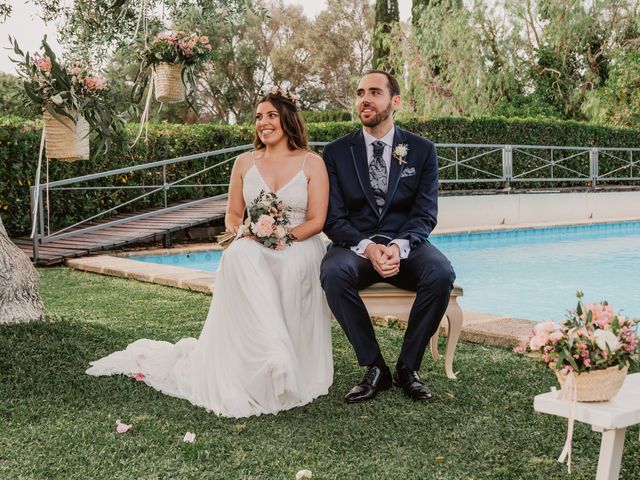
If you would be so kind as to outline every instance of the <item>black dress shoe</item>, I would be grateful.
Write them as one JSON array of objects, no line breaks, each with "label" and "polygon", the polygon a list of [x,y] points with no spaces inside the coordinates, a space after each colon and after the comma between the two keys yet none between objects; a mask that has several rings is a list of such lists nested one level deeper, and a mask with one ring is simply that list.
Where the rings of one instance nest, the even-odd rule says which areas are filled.
[{"label": "black dress shoe", "polygon": [[401,388],[406,396],[415,401],[426,401],[432,399],[432,394],[428,387],[420,379],[416,372],[403,365],[396,366],[395,384]]},{"label": "black dress shoe", "polygon": [[362,402],[373,399],[379,391],[388,390],[392,385],[392,379],[390,370],[388,368],[382,369],[376,366],[370,366],[364,376],[362,381],[348,392],[344,398],[346,403],[355,403]]}]

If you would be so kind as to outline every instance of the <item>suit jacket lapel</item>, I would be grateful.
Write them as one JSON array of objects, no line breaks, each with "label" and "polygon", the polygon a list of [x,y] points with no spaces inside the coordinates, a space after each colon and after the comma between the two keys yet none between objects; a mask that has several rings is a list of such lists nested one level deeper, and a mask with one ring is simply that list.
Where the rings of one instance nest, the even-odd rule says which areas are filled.
[{"label": "suit jacket lapel", "polygon": [[352,158],[357,176],[359,184],[376,216],[380,216],[380,215],[370,183],[369,178],[369,171],[364,136],[361,129],[355,133],[350,146]]},{"label": "suit jacket lapel", "polygon": [[387,193],[384,206],[380,216],[383,217],[388,210],[395,194],[399,183],[402,166],[398,160],[393,156],[396,146],[405,142],[405,137],[403,132],[396,126],[395,128],[390,169],[388,187]]}]

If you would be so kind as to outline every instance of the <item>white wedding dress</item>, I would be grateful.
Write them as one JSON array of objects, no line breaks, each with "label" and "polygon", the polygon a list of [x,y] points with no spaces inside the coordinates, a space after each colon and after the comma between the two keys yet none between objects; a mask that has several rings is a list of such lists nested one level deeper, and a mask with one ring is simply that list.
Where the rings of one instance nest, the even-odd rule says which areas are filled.
[{"label": "white wedding dress", "polygon": [[[236,239],[224,252],[217,275],[210,310],[199,338],[185,338],[174,344],[168,342],[142,339],[131,344],[125,349],[93,362],[86,373],[93,376],[142,373],[146,384],[171,396],[182,398],[222,416],[236,418],[277,412],[306,404],[327,393],[333,377],[333,369],[329,310],[319,281],[320,265],[325,250],[319,235],[295,243],[280,252],[267,248],[248,238]],[[276,194],[291,211],[289,215],[292,226],[305,222],[307,201],[307,179],[302,169]],[[252,203],[262,190],[269,191],[255,164],[244,174],[243,195],[246,205]]]}]

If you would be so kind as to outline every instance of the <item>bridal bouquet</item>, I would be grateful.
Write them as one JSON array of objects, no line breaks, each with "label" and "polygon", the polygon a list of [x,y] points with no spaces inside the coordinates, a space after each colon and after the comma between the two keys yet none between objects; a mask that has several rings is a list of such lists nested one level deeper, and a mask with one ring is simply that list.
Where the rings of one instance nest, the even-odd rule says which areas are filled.
[{"label": "bridal bouquet", "polygon": [[[292,243],[295,238],[290,232],[289,225],[288,210],[278,198],[275,193],[266,193],[263,189],[256,199],[247,208],[248,216],[244,223],[239,230],[238,237],[249,237],[269,248],[277,250],[281,250]],[[226,247],[237,237],[227,231],[226,233],[218,237],[219,244]]]},{"label": "bridal bouquet", "polygon": [[570,311],[565,319],[560,323],[555,323],[550,320],[536,325],[525,342],[515,349],[517,353],[532,352],[541,358],[544,363],[563,374],[587,372],[615,367],[622,369],[637,362],[638,346],[638,338],[636,334],[636,321],[615,314],[613,308],[607,302],[583,304],[581,300],[583,296],[582,292],[577,292],[579,300],[576,311]]}]

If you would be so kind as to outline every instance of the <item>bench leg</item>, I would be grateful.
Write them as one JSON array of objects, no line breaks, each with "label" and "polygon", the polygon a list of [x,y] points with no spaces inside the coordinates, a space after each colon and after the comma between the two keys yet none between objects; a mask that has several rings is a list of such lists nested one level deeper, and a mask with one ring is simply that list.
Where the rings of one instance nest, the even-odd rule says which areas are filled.
[{"label": "bench leg", "polygon": [[620,471],[622,457],[626,430],[624,427],[619,429],[607,430],[602,431],[602,438],[600,451],[597,469],[596,480],[607,480],[618,479]]},{"label": "bench leg", "polygon": [[445,314],[448,320],[449,327],[448,332],[447,345],[445,355],[445,371],[449,379],[456,379],[456,376],[453,371],[453,360],[458,340],[459,339],[463,323],[463,313],[461,309],[454,298],[450,301]]},{"label": "bench leg", "polygon": [[[438,350],[438,342],[439,340],[440,324],[431,338],[430,341],[430,347],[433,359],[437,362],[441,357]],[[446,316],[442,319],[446,318]]]}]

